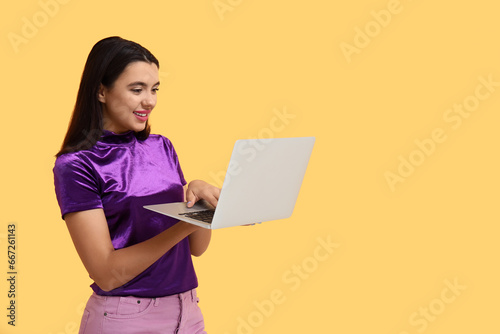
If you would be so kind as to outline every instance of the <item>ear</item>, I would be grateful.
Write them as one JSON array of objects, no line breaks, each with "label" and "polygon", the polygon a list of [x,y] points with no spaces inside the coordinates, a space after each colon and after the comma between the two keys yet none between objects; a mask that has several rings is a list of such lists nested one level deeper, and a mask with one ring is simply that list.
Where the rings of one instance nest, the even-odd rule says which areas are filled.
[{"label": "ear", "polygon": [[101,83],[98,92],[98,100],[102,103],[106,103],[106,89]]}]

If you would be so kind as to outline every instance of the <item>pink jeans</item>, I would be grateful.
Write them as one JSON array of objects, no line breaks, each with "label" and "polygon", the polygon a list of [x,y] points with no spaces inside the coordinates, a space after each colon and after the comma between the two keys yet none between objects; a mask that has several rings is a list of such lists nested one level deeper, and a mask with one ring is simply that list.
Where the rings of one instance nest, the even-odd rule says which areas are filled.
[{"label": "pink jeans", "polygon": [[205,334],[203,317],[198,304],[199,299],[196,294],[196,289],[170,296],[155,298],[117,297],[100,296],[94,293],[88,300],[82,319],[79,334],[167,334],[174,333],[183,334]]}]

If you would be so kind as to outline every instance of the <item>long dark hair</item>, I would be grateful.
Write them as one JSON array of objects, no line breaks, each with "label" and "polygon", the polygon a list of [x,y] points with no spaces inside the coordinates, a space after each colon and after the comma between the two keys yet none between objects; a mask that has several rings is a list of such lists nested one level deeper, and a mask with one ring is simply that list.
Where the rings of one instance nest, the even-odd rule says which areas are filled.
[{"label": "long dark hair", "polygon": [[[140,61],[156,64],[159,69],[159,62],[151,52],[137,43],[116,36],[103,39],[95,44],[88,56],[82,76],[73,113],[61,148],[56,157],[65,153],[78,151],[91,148],[99,139],[103,132],[103,120],[101,103],[98,99],[98,92],[101,84],[110,89],[118,77],[130,63]],[[148,138],[150,131],[150,127],[147,121],[145,129],[139,132],[135,132],[135,136],[142,140]]]}]

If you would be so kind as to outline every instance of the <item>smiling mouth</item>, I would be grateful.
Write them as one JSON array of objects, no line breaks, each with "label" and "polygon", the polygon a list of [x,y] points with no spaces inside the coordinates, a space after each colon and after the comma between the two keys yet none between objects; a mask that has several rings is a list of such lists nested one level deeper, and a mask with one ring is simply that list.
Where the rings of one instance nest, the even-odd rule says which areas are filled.
[{"label": "smiling mouth", "polygon": [[140,117],[146,117],[150,114],[152,110],[145,109],[143,110],[137,111],[133,111],[134,114]]}]

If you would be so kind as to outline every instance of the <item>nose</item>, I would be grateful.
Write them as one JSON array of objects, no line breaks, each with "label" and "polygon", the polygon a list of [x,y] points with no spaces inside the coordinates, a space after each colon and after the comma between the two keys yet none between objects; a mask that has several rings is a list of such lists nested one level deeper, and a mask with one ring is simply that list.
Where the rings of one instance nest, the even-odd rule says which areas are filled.
[{"label": "nose", "polygon": [[156,104],[156,95],[152,93],[148,93],[144,99],[142,104],[145,109],[149,110],[153,109]]}]

